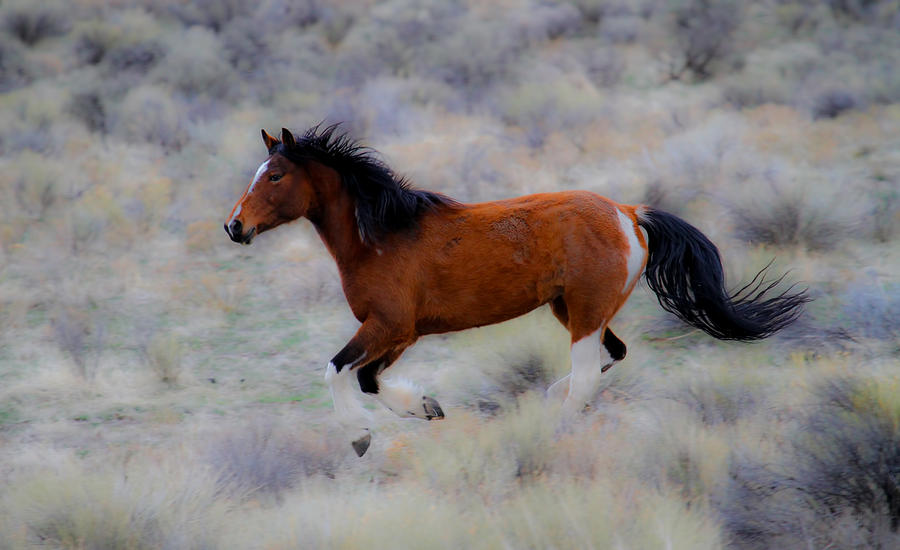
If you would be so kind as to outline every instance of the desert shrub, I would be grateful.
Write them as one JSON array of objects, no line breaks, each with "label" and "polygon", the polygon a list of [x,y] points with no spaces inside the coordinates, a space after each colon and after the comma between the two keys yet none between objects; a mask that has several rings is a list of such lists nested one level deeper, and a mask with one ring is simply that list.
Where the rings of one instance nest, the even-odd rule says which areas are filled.
[{"label": "desert shrub", "polygon": [[502,119],[508,124],[520,127],[525,131],[529,145],[536,147],[542,146],[547,136],[554,132],[571,132],[575,128],[589,124],[601,116],[598,107],[601,103],[598,95],[554,75],[555,77],[548,78],[552,83],[538,84],[537,80],[527,81],[518,87],[506,90],[498,94]]},{"label": "desert shrub", "polygon": [[[368,18],[351,27],[342,41],[336,74],[340,82],[358,84],[377,76],[406,76],[418,68],[423,75],[440,62],[431,59],[431,46],[435,46],[458,32],[459,21],[465,10],[459,1],[435,3],[418,0],[392,0],[373,8]],[[418,59],[422,60],[422,68],[416,65]]]},{"label": "desert shrub", "polygon": [[840,18],[845,18],[854,21],[861,21],[872,22],[876,20],[877,16],[889,16],[892,8],[889,2],[882,2],[878,0],[827,0],[827,4],[835,15]]},{"label": "desert shrub", "polygon": [[194,27],[186,31],[179,39],[179,47],[171,50],[163,61],[154,70],[155,79],[159,82],[168,83],[174,88],[189,96],[205,95],[217,98],[225,97],[233,92],[232,70],[220,55],[222,46],[218,36],[208,30],[198,27]]},{"label": "desert shrub", "polygon": [[30,151],[23,151],[8,168],[7,173],[10,177],[12,196],[9,205],[16,204],[16,211],[8,211],[4,213],[9,216],[29,218],[33,220],[43,219],[53,207],[63,199],[63,190],[61,182],[64,172],[63,166],[55,162],[47,162],[43,155]]},{"label": "desert shrub", "polygon": [[470,20],[456,32],[447,36],[442,40],[425,46],[418,71],[427,76],[439,79],[449,85],[472,94],[480,92],[490,85],[503,80],[512,73],[516,59],[527,48],[527,39],[508,28],[498,29],[496,20]]},{"label": "desert shrub", "polygon": [[298,431],[296,427],[284,428],[270,425],[240,425],[212,440],[207,448],[206,460],[217,474],[217,486],[225,493],[257,497],[266,496],[280,498],[284,492],[300,483],[305,478],[319,476],[333,478],[340,467],[346,453],[338,451],[338,443],[343,450],[344,442],[315,433]]},{"label": "desert shrub", "polygon": [[10,38],[0,35],[0,93],[7,92],[26,84],[33,78],[26,58],[26,54],[23,47]]},{"label": "desert shrub", "polygon": [[187,132],[185,126],[185,116],[181,111],[181,105],[172,99],[172,94],[165,89],[157,86],[141,86],[130,91],[125,97],[115,113],[110,125],[113,133],[129,141],[139,143],[151,143],[165,148],[179,150],[187,141]]},{"label": "desert shrub", "polygon": [[812,32],[829,19],[828,9],[823,3],[816,0],[776,0],[773,6],[775,18],[779,24],[787,29],[791,34],[796,35]]},{"label": "desert shrub", "polygon": [[713,425],[723,423],[733,423],[744,417],[751,415],[759,408],[762,396],[755,392],[753,387],[748,385],[747,380],[721,379],[709,377],[688,379],[671,397],[692,409],[704,424]]},{"label": "desert shrub", "polygon": [[781,547],[889,548],[897,545],[900,519],[900,402],[897,398],[898,381],[894,378],[876,380],[842,376],[826,380],[813,390],[814,402],[796,427],[796,431],[775,459],[732,455],[728,484],[714,499],[733,547],[747,549]]},{"label": "desert shrub", "polygon": [[589,42],[586,48],[581,50],[580,59],[583,69],[592,82],[599,87],[613,87],[619,83],[625,70],[625,62],[620,52],[615,47],[599,48]]},{"label": "desert shrub", "polygon": [[900,284],[890,283],[882,285],[853,285],[842,296],[841,314],[837,322],[850,332],[864,337],[888,340],[893,340],[900,344]]},{"label": "desert shrub", "polygon": [[548,40],[552,40],[575,35],[582,29],[583,20],[578,9],[570,4],[559,3],[553,4],[540,4],[534,5],[524,5],[517,12],[512,24],[520,29],[530,43],[534,44]]},{"label": "desert shrub", "polygon": [[62,305],[58,307],[51,323],[53,337],[57,345],[72,361],[78,375],[85,379],[93,378],[98,360],[106,344],[106,332],[107,324],[97,305],[89,300],[79,305]]},{"label": "desert shrub", "polygon": [[77,24],[73,33],[75,37],[73,46],[76,59],[81,63],[87,65],[96,65],[102,62],[114,46],[122,40],[121,30],[104,22],[94,20]]},{"label": "desert shrub", "polygon": [[280,0],[267,0],[259,4],[254,17],[260,21],[264,21],[268,24],[275,23],[274,29],[282,29],[286,28],[301,29],[313,25],[334,15],[335,8],[329,5],[329,3],[322,0],[304,0],[300,1]]},{"label": "desert shrub", "polygon": [[673,3],[667,15],[667,31],[674,40],[674,55],[668,62],[668,75],[670,79],[680,79],[689,75],[698,80],[705,80],[724,67],[734,65],[737,61],[736,52],[734,48],[734,35],[740,25],[742,16],[741,3],[732,1],[696,0],[680,0]]},{"label": "desert shrub", "polygon": [[796,495],[786,489],[784,474],[775,472],[755,457],[750,457],[744,452],[736,451],[730,457],[728,474],[721,489],[713,495],[713,503],[719,515],[723,530],[730,547],[743,550],[761,550],[778,547],[786,548],[799,546],[801,535],[798,524],[809,523],[811,519],[802,508],[797,507]]},{"label": "desert shrub", "polygon": [[659,150],[643,156],[641,162],[646,184],[641,202],[677,214],[684,214],[693,201],[709,196],[713,190],[723,188],[740,178],[745,178],[765,169],[748,161],[753,157],[743,150],[737,137],[743,132],[741,120],[731,116],[717,116],[711,118],[703,124],[673,135],[665,140]]},{"label": "desert shrub", "polygon": [[872,223],[872,237],[879,242],[887,242],[892,240],[897,234],[900,227],[900,183],[894,178],[880,173],[874,175],[874,183],[871,193],[873,204],[869,217]]},{"label": "desert shrub", "polygon": [[102,97],[98,91],[86,91],[82,92],[74,93],[68,105],[68,112],[85,125],[90,131],[104,133],[107,128],[107,114]]},{"label": "desert shrub", "polygon": [[261,33],[258,19],[247,19],[236,21],[229,25],[221,34],[222,47],[227,61],[230,66],[241,74],[251,75],[262,69],[260,59],[268,59],[271,54],[271,49],[265,33]]},{"label": "desert shrub", "polygon": [[858,108],[860,101],[858,97],[853,93],[847,90],[839,89],[833,89],[820,93],[815,99],[812,109],[814,118],[834,118],[846,111]]},{"label": "desert shrub", "polygon": [[615,11],[616,7],[616,3],[605,0],[564,0],[576,9],[581,17],[586,23],[595,25],[603,21],[606,16]]},{"label": "desert shrub", "polygon": [[177,385],[182,371],[184,348],[181,342],[174,334],[156,334],[147,341],[139,346],[140,355],[145,363],[151,370],[159,381],[170,387]]},{"label": "desert shrub", "polygon": [[51,2],[31,3],[17,2],[5,5],[2,13],[0,23],[5,31],[15,37],[28,46],[32,46],[45,39],[62,35],[69,31],[69,26],[66,15],[58,4]]},{"label": "desert shrub", "polygon": [[158,41],[152,39],[150,40],[130,42],[122,44],[114,48],[105,56],[109,67],[112,73],[117,74],[124,72],[128,72],[142,75],[155,66],[165,57],[166,48]]},{"label": "desert shrub", "polygon": [[852,234],[853,224],[851,220],[859,218],[845,205],[844,192],[830,194],[823,192],[813,194],[808,192],[802,182],[792,182],[792,185],[762,184],[748,186],[755,194],[755,199],[749,197],[749,188],[747,198],[733,202],[730,207],[734,220],[735,233],[738,238],[749,242],[782,246],[801,246],[811,250],[829,250]]},{"label": "desert shrub", "polygon": [[864,380],[840,377],[829,381],[816,390],[821,404],[806,420],[795,443],[796,469],[792,481],[819,514],[831,521],[849,513],[868,535],[870,547],[877,547],[887,540],[899,541],[897,533],[900,524],[900,403],[897,380]]},{"label": "desert shrub", "polygon": [[180,21],[185,28],[196,26],[205,27],[216,32],[222,31],[229,22],[237,19],[249,17],[256,3],[245,0],[199,0],[188,3],[173,1],[162,3],[157,9],[162,11]]},{"label": "desert shrub", "polygon": [[637,15],[631,14],[622,14],[604,18],[601,23],[599,31],[604,40],[612,44],[627,44],[634,43],[638,38],[645,21]]},{"label": "desert shrub", "polygon": [[553,380],[553,369],[546,363],[546,359],[537,355],[528,355],[512,360],[502,369],[488,371],[488,383],[477,395],[472,404],[479,412],[489,414],[496,414],[508,407],[518,398],[529,391],[544,392]]},{"label": "desert shrub", "polygon": [[135,550],[162,548],[213,548],[213,527],[207,522],[222,515],[222,506],[215,502],[213,491],[214,485],[205,472],[193,471],[182,464],[177,466],[154,464],[143,467],[130,467],[124,472],[90,470],[72,467],[65,468],[58,472],[47,471],[20,475],[0,493],[11,529],[2,538],[16,541],[15,547],[50,546],[56,548]]}]

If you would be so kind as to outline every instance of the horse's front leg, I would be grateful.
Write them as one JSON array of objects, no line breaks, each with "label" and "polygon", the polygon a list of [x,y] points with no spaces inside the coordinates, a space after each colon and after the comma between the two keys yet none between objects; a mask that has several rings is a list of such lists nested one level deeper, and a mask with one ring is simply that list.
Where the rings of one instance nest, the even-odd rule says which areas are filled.
[{"label": "horse's front leg", "polygon": [[359,385],[362,392],[372,395],[384,406],[401,417],[411,417],[426,420],[444,419],[444,415],[439,403],[434,399],[426,395],[420,386],[407,379],[394,377],[382,379],[380,375],[397,360],[404,350],[406,346],[393,349],[381,357],[367,364],[356,369]]},{"label": "horse's front leg", "polygon": [[[325,379],[330,388],[337,417],[340,424],[352,437],[351,442],[354,449],[360,457],[365,453],[371,441],[372,414],[362,405],[361,392],[364,388],[363,379],[358,377],[359,370],[370,364],[377,363],[397,349],[401,351],[411,343],[411,338],[398,335],[396,331],[392,331],[387,324],[374,320],[366,320],[354,336],[330,362],[326,368]],[[377,380],[373,382],[377,388]]]}]

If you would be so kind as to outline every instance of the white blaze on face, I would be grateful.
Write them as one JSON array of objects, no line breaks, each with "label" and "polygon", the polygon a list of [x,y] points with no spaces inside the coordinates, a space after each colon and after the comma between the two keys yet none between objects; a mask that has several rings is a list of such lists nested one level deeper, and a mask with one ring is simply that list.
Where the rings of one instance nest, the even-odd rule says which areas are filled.
[{"label": "white blaze on face", "polygon": [[258,168],[255,175],[253,180],[247,192],[247,195],[250,195],[253,191],[256,185],[268,169],[269,160],[265,160]]},{"label": "white blaze on face", "polygon": [[617,211],[620,227],[628,242],[629,248],[626,254],[627,262],[628,276],[625,285],[622,290],[623,293],[627,292],[635,280],[640,274],[645,257],[645,251],[638,240],[634,224],[630,218],[620,210]]},{"label": "white blaze on face", "polygon": [[[255,186],[266,172],[268,168],[269,160],[267,160],[258,167],[253,180],[244,197],[251,195]],[[228,220],[227,225],[230,226],[233,221],[238,217],[242,210],[242,205],[239,203],[235,209],[230,219]]]}]

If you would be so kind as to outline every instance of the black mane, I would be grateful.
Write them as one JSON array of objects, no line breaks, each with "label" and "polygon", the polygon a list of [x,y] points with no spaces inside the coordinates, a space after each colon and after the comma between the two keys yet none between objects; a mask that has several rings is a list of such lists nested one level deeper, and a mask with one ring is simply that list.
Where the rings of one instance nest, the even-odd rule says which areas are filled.
[{"label": "black mane", "polygon": [[414,228],[421,214],[440,206],[456,204],[454,200],[440,194],[412,188],[406,179],[397,175],[384,163],[376,157],[377,152],[348,137],[346,133],[338,132],[339,123],[320,129],[319,125],[309,128],[291,148],[279,142],[268,152],[279,153],[298,165],[311,159],[335,169],[340,175],[345,189],[355,200],[357,225],[364,244],[373,245],[389,234]]}]

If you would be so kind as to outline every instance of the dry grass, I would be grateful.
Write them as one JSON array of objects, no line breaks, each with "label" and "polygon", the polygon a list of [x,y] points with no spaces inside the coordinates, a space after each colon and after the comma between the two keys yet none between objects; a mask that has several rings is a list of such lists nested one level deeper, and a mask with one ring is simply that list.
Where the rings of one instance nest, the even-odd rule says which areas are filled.
[{"label": "dry grass", "polygon": [[[0,10],[0,353],[0,548],[649,548],[894,547],[897,541],[897,400],[899,271],[900,91],[896,3],[779,1],[745,3],[731,12],[712,2],[510,0],[500,9],[475,1],[203,2],[3,2]],[[585,413],[566,423],[543,390],[568,369],[568,335],[545,308],[506,324],[420,340],[391,371],[426,386],[448,413],[443,422],[402,421],[376,409],[379,425],[369,454],[359,460],[336,430],[322,368],[359,326],[344,303],[337,270],[308,221],[291,224],[242,248],[228,242],[220,223],[264,156],[258,128],[300,130],[322,120],[340,120],[416,185],[472,202],[561,189],[585,188],[627,203],[647,202],[684,216],[719,244],[733,286],[770,261],[817,297],[801,322],[778,338],[750,346],[718,343],[671,321],[644,287],[637,290],[611,326],[629,347]]]}]

